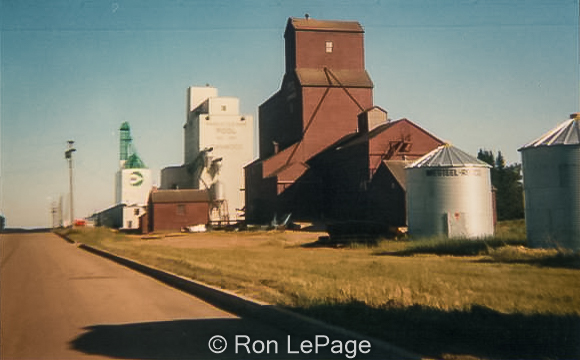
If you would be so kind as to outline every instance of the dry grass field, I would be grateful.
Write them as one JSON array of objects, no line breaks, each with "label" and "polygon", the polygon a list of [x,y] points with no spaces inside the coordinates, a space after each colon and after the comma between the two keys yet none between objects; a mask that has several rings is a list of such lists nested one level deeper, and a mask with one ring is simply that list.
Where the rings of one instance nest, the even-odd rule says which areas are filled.
[{"label": "dry grass field", "polygon": [[380,338],[429,357],[456,358],[580,358],[580,254],[554,250],[533,250],[525,247],[525,233],[523,221],[501,223],[495,238],[477,242],[461,240],[429,239],[415,240],[387,240],[333,244],[323,240],[325,233],[284,231],[236,232],[216,232],[193,234],[161,234],[152,239],[134,235],[124,235],[105,229],[84,229],[66,230],[70,238],[185,276],[264,301],[277,304],[316,318]]}]

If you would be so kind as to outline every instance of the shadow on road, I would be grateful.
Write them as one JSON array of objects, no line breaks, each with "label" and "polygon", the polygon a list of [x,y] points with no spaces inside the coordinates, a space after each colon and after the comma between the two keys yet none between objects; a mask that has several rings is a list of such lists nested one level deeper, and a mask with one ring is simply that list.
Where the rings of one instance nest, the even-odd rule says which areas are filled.
[{"label": "shadow on road", "polygon": [[[315,316],[340,326],[347,326],[362,333],[371,331],[370,336],[382,338],[394,345],[421,353],[430,358],[465,356],[472,358],[507,359],[580,359],[580,316],[505,314],[480,306],[474,306],[469,310],[444,311],[421,306],[399,307],[384,309],[371,308],[361,303],[354,302],[342,305],[317,306],[306,309],[292,309],[307,315]],[[288,354],[288,338],[278,330],[252,320],[239,319],[226,319],[181,320],[113,325],[96,325],[85,328],[87,332],[70,342],[71,348],[84,353],[126,359],[244,359],[346,359],[346,348],[341,355],[330,353],[330,345],[316,354]],[[208,347],[209,340],[216,335],[222,335],[228,342],[227,350],[220,354],[213,354]],[[301,334],[291,336],[291,350],[297,351],[303,339],[314,341],[314,334],[303,335],[298,328],[293,332]],[[385,359],[394,356],[381,353],[373,347],[370,354],[357,353],[356,359]],[[250,354],[241,346],[235,347],[236,334],[249,336]],[[269,339],[277,342],[277,348],[271,342],[268,350],[266,344]],[[251,346],[257,339],[263,343],[256,343],[255,352]],[[249,339],[240,339],[239,343],[245,343]]]},{"label": "shadow on road", "polygon": [[[86,332],[70,342],[71,348],[84,353],[126,359],[245,359],[345,359],[346,349],[343,354],[331,354],[330,345],[320,351],[318,355],[310,354],[289,355],[287,336],[274,329],[264,331],[263,323],[257,326],[256,321],[239,319],[217,319],[183,320],[110,325],[96,325],[85,328]],[[211,338],[216,335],[222,335],[229,344],[223,353],[215,354],[209,350],[208,345]],[[249,337],[249,347],[251,354],[242,346],[235,347],[236,335],[245,335]],[[298,351],[301,341],[305,339],[314,341],[314,337],[300,338],[292,336],[291,345],[291,351]],[[368,358],[384,359],[384,355],[371,352],[366,357],[358,353],[356,359]],[[248,342],[248,338],[240,338],[239,344]],[[267,340],[274,340],[277,344],[277,349],[273,342],[267,344]],[[256,343],[254,350],[252,344],[259,339],[262,343]],[[218,340],[216,346],[222,345]]]},{"label": "shadow on road", "polygon": [[447,354],[489,359],[580,359],[580,315],[522,314],[505,314],[486,307],[475,305],[469,309],[447,311],[419,305],[404,306],[393,303],[382,308],[370,307],[361,302],[354,301],[346,304],[320,305],[307,308],[298,308],[293,310],[322,320],[382,339],[398,347],[409,349],[431,358],[440,358]]}]

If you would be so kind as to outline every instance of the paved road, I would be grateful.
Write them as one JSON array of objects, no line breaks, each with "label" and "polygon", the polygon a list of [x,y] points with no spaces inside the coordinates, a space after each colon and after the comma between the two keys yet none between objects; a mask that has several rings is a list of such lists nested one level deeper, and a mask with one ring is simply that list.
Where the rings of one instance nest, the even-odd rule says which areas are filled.
[{"label": "paved road", "polygon": [[[90,359],[111,358],[138,359],[231,359],[254,358],[288,358],[288,334],[292,340],[292,351],[302,352],[290,358],[316,358],[312,352],[306,356],[298,347],[306,335],[287,333],[252,319],[239,318],[204,302],[110,261],[86,252],[52,234],[0,234],[0,359]],[[208,341],[215,335],[222,335],[229,343],[227,350],[219,355],[209,352]],[[330,346],[323,347],[319,356],[346,359],[347,345],[343,339],[343,354],[338,356],[329,352]],[[249,342],[248,347],[252,354],[248,355],[246,348],[241,346],[235,347],[235,335],[247,335],[238,339],[240,344]],[[371,356],[383,357],[373,351]],[[314,340],[310,334],[306,339]]]}]

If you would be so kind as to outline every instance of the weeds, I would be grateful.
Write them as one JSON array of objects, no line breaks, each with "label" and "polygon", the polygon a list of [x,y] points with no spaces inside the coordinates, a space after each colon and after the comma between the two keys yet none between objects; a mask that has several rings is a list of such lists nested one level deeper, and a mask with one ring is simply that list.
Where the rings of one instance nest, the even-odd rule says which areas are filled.
[{"label": "weeds", "polygon": [[451,239],[444,237],[429,238],[409,241],[405,249],[395,252],[382,253],[377,251],[377,254],[406,256],[410,255],[419,254],[447,255],[456,256],[471,256],[487,254],[492,249],[498,248],[509,245],[521,246],[525,244],[525,239],[509,239],[498,237],[474,240],[468,239]]},{"label": "weeds", "polygon": [[389,255],[408,256],[418,254],[447,255],[452,256],[475,256],[488,254],[491,250],[507,246],[525,246],[526,242],[525,225],[523,220],[515,220],[511,221],[500,222],[497,227],[495,236],[482,239],[452,239],[442,236],[423,238],[407,238],[405,247],[400,247],[394,251],[385,248],[389,245],[390,241],[383,241],[378,247],[374,253],[377,255]]},{"label": "weeds", "polygon": [[488,251],[483,261],[502,263],[516,263],[537,265],[549,267],[556,267],[576,269],[580,269],[580,252],[575,252],[564,249],[532,249],[521,246],[507,246]]}]

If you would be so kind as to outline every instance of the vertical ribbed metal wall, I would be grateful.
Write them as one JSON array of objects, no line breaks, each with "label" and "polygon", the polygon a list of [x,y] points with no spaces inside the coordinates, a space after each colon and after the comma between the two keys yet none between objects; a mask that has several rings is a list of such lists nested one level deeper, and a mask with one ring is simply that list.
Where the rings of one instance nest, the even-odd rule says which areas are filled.
[{"label": "vertical ribbed metal wall", "polygon": [[492,197],[491,188],[490,167],[473,157],[449,145],[444,145],[433,151],[410,166],[406,168],[407,186],[407,200],[409,233],[414,237],[433,236],[443,235],[452,238],[468,238],[472,239],[489,237],[494,234]]},{"label": "vertical ribbed metal wall", "polygon": [[451,168],[413,168],[407,169],[407,192],[409,233],[414,236],[432,236],[441,235],[458,238],[484,238],[494,234],[492,200],[490,174],[489,168],[481,167],[453,167]]},{"label": "vertical ribbed metal wall", "polygon": [[570,119],[562,123],[542,136],[521,148],[523,170],[526,226],[528,243],[531,247],[546,248],[565,248],[580,251],[580,113],[570,114]]},{"label": "vertical ribbed metal wall", "polygon": [[580,145],[560,145],[521,149],[522,156],[525,196],[526,229],[529,246],[539,248],[548,248],[561,247],[580,251]]}]

